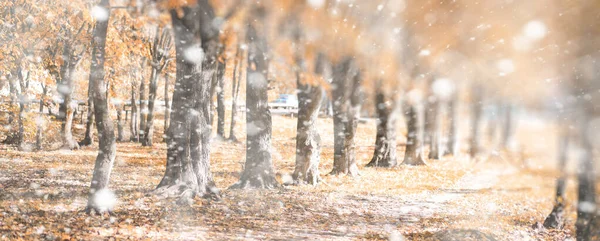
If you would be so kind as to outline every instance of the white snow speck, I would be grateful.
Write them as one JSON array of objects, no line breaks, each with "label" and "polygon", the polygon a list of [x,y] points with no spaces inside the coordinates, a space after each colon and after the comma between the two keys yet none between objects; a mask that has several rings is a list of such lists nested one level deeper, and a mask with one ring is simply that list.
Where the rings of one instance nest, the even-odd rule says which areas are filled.
[{"label": "white snow speck", "polygon": [[109,10],[104,7],[96,5],[91,9],[91,13],[92,17],[98,21],[103,22],[108,20],[109,16]]}]

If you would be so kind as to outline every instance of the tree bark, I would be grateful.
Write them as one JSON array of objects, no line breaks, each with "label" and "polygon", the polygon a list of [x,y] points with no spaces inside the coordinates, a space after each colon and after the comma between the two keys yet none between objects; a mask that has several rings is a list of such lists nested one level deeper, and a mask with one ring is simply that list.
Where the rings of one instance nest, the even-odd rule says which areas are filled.
[{"label": "tree bark", "polygon": [[481,94],[482,88],[479,86],[475,86],[472,91],[471,110],[472,111],[471,118],[471,132],[470,147],[469,152],[471,157],[475,157],[479,151],[479,147],[481,120],[482,113],[481,98]]},{"label": "tree bark", "polygon": [[246,142],[246,160],[244,168],[239,181],[230,187],[243,189],[252,188],[275,188],[280,186],[275,177],[272,160],[271,151],[272,124],[271,115],[268,105],[268,96],[267,94],[269,81],[267,76],[268,72],[268,48],[266,40],[265,26],[266,10],[261,6],[253,6],[248,21],[246,36],[246,40],[248,45],[246,93],[246,103],[248,111],[246,118],[247,139]]},{"label": "tree bark", "polygon": [[119,142],[123,142],[124,140],[124,129],[123,112],[122,114],[123,110],[121,107],[117,109],[117,141]]},{"label": "tree bark", "polygon": [[145,125],[144,136],[142,140],[142,146],[153,146],[154,118],[154,109],[157,92],[157,81],[159,73],[159,69],[153,68],[152,71],[151,78],[149,86],[149,95],[147,115],[147,120]]},{"label": "tree bark", "polygon": [[39,114],[38,118],[41,120],[37,121],[36,144],[36,150],[39,150],[38,151],[43,149],[43,127],[41,122],[42,122],[44,107],[44,101],[46,97],[48,90],[48,86],[43,84],[42,85],[42,96],[40,97],[39,108]]},{"label": "tree bark", "polygon": [[[210,169],[210,140],[209,111],[210,86],[216,60],[216,48],[218,44],[218,30],[214,29],[212,24],[215,17],[213,9],[207,0],[200,0],[195,4],[181,8],[184,15],[180,17],[176,10],[170,10],[172,23],[175,34],[176,58],[176,79],[172,102],[171,120],[167,134],[167,163],[165,173],[157,188],[156,192],[165,196],[178,196],[180,203],[189,203],[194,196],[214,196],[219,194],[215,186]],[[189,55],[204,51],[204,58]]]},{"label": "tree bark", "polygon": [[458,156],[458,142],[457,119],[458,109],[457,102],[458,102],[456,94],[454,94],[454,95],[448,104],[449,127],[447,147],[446,146],[446,151],[454,156]]},{"label": "tree bark", "polygon": [[441,105],[440,101],[436,99],[435,101],[429,102],[430,108],[430,118],[427,122],[431,122],[430,125],[429,135],[430,139],[429,140],[430,148],[428,156],[429,159],[433,159],[437,160],[440,159],[442,152],[440,147],[441,133]]},{"label": "tree bark", "polygon": [[333,77],[333,89],[332,94],[334,101],[334,116],[333,120],[334,124],[334,160],[333,169],[330,174],[347,174],[351,176],[355,176],[359,175],[356,163],[354,139],[355,133],[360,112],[360,76],[357,68],[352,58],[347,57],[335,66]]},{"label": "tree bark", "polygon": [[[93,129],[95,120],[94,109],[93,92],[93,88],[91,79],[91,75],[88,84],[88,107],[87,111],[86,128],[84,139],[78,143],[81,146],[87,146],[92,145],[94,141],[93,138]],[[95,56],[97,50],[93,48],[92,52],[92,56]]]},{"label": "tree bark", "polygon": [[[96,25],[93,32],[92,45],[95,55],[92,56],[90,71],[90,79],[93,92],[94,112],[99,140],[99,149],[95,164],[86,211],[87,213],[96,212],[102,213],[107,211],[110,212],[112,207],[106,207],[97,202],[98,197],[95,195],[108,188],[108,184],[116,153],[116,147],[113,123],[109,116],[108,103],[104,68],[105,58],[105,49],[107,30],[109,21],[108,18],[103,20],[100,19],[96,20]],[[102,8],[110,17],[110,6],[108,0],[102,0],[98,6]]]},{"label": "tree bark", "polygon": [[223,62],[218,62],[217,75],[218,84],[217,95],[217,136],[222,139],[226,138],[224,135],[225,121],[225,110],[224,85],[224,79],[226,64],[224,59]]},{"label": "tree bark", "polygon": [[565,221],[564,211],[566,202],[565,197],[566,182],[567,180],[566,171],[566,167],[568,148],[569,136],[567,128],[561,130],[559,134],[558,153],[558,168],[560,175],[556,181],[556,185],[555,202],[552,211],[549,215],[545,220],[543,224],[545,228],[559,229],[564,227]]},{"label": "tree bark", "polygon": [[131,91],[131,111],[130,132],[131,130],[130,141],[133,142],[138,142],[139,140],[138,127],[138,119],[139,115],[137,106],[136,93],[135,88],[135,84],[132,84]]},{"label": "tree bark", "polygon": [[502,146],[504,149],[508,149],[511,141],[512,140],[512,136],[514,129],[514,122],[512,114],[513,110],[513,105],[507,102],[504,106],[504,119],[503,123],[504,125],[502,131]]},{"label": "tree bark", "polygon": [[69,44],[65,44],[63,48],[63,64],[60,71],[60,82],[57,87],[59,92],[63,98],[63,102],[60,107],[59,114],[62,118],[63,121],[62,126],[62,136],[63,144],[62,148],[70,150],[79,149],[79,144],[74,140],[72,132],[72,126],[74,115],[72,95],[74,86],[73,83],[73,72],[75,71],[76,61],[72,55],[72,51]]},{"label": "tree bark", "polygon": [[232,98],[231,117],[229,137],[229,141],[237,142],[237,139],[235,135],[234,129],[236,124],[237,104],[238,99],[241,80],[241,73],[243,65],[243,51],[239,45],[236,54],[236,58],[234,61],[234,68],[232,80]]},{"label": "tree bark", "polygon": [[378,81],[375,100],[377,116],[378,116],[377,123],[377,130],[375,148],[373,156],[371,160],[367,165],[367,167],[392,167],[397,165],[397,138],[396,134],[397,114],[398,105],[396,104],[397,100],[387,98],[382,88],[382,81]]},{"label": "tree bark", "polygon": [[[306,83],[306,80],[302,80],[300,71],[304,65],[302,58],[298,52],[296,59],[297,65],[301,67],[297,71],[296,76],[297,80],[298,98],[298,112],[296,142],[296,158],[295,169],[292,178],[297,183],[306,183],[316,185],[320,180],[319,168],[320,156],[320,137],[316,125],[323,95],[323,88],[316,83]],[[315,74],[323,76],[328,65],[324,54],[319,53],[315,61]]]},{"label": "tree bark", "polygon": [[408,104],[407,108],[405,112],[407,128],[407,135],[405,149],[405,154],[403,162],[404,165],[426,165],[423,157],[421,144],[419,138],[419,114],[414,104]]},{"label": "tree bark", "polygon": [[167,131],[170,123],[170,119],[171,104],[169,96],[169,85],[168,74],[165,73],[164,77],[165,81],[164,96],[165,105],[164,122],[164,134],[163,136],[165,143],[167,139]]},{"label": "tree bark", "polygon": [[140,105],[139,106],[139,112],[140,110],[139,119],[139,127],[138,132],[139,138],[138,136],[139,141],[143,141],[145,136],[146,124],[148,109],[146,101],[147,100],[146,91],[145,78],[144,80],[143,70],[145,66],[146,61],[144,60],[143,62],[141,72],[142,70],[142,77],[140,81],[139,98]]},{"label": "tree bark", "polygon": [[590,128],[589,124],[590,118],[587,113],[583,113],[579,121],[579,135],[582,152],[579,158],[578,177],[578,196],[577,209],[576,234],[577,240],[588,240],[589,234],[588,226],[590,226],[591,221],[597,209],[596,204],[596,189],[595,185],[596,181],[596,174],[594,168],[594,164],[593,149],[589,139]]}]

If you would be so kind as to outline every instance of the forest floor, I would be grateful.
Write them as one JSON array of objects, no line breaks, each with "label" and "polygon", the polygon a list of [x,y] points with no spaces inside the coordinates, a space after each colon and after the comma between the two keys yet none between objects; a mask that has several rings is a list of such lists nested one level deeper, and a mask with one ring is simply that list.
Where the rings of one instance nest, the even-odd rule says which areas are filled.
[{"label": "forest floor", "polygon": [[[142,147],[137,143],[119,143],[116,161],[109,185],[119,199],[113,216],[89,216],[81,211],[85,208],[97,145],[73,151],[61,150],[33,152],[19,152],[8,146],[0,146],[0,240],[31,239],[64,240],[149,239],[156,240],[216,240],[231,239],[258,240],[269,239],[352,240],[356,239],[383,240],[561,240],[573,238],[575,213],[574,202],[569,202],[567,209],[568,224],[564,230],[537,230],[531,227],[537,222],[542,222],[552,207],[555,181],[554,154],[556,140],[552,126],[534,120],[520,122],[517,138],[522,145],[511,152],[488,150],[478,158],[472,159],[465,156],[447,157],[441,160],[428,160],[426,166],[399,166],[391,169],[369,168],[363,167],[372,157],[375,132],[375,121],[368,121],[359,125],[357,143],[357,156],[361,176],[355,177],[325,175],[332,169],[333,139],[331,119],[320,119],[319,127],[324,147],[320,167],[324,181],[318,186],[288,186],[275,190],[227,190],[229,186],[237,181],[244,161],[244,144],[215,140],[212,147],[211,168],[217,185],[221,190],[222,200],[216,201],[197,198],[191,206],[176,206],[173,200],[160,199],[150,194],[160,180],[165,169],[166,145],[160,142],[153,148]],[[296,119],[274,115],[273,143],[275,168],[283,179],[292,172],[294,164],[295,134]],[[568,200],[574,200],[574,181],[569,181]],[[402,160],[404,138],[399,135],[399,161]],[[243,126],[238,129],[238,138],[242,137]]]}]

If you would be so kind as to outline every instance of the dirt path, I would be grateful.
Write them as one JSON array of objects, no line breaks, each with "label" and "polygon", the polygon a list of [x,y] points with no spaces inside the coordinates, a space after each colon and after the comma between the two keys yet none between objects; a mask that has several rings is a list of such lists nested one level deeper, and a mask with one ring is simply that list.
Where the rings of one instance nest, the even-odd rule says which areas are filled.
[{"label": "dirt path", "polygon": [[[0,146],[0,229],[0,239],[80,239],[103,240],[112,237],[119,239],[198,240],[209,239],[259,240],[270,239],[349,240],[353,239],[436,240],[563,240],[572,233],[572,223],[563,231],[535,231],[531,227],[536,221],[542,221],[551,208],[554,179],[551,169],[552,163],[543,163],[545,158],[532,147],[525,157],[500,153],[476,161],[461,157],[428,162],[428,166],[414,167],[401,166],[391,169],[363,168],[371,155],[374,131],[370,122],[359,126],[358,154],[361,170],[359,178],[324,176],[324,183],[318,186],[287,187],[279,190],[247,191],[232,191],[225,189],[237,180],[243,159],[244,145],[217,141],[213,144],[212,167],[217,185],[222,191],[223,200],[218,202],[199,199],[190,207],[177,207],[169,200],[161,200],[149,194],[161,178],[164,167],[165,145],[161,144],[153,149],[143,148],[134,143],[120,143],[111,185],[118,198],[116,213],[111,217],[90,217],[80,213],[86,205],[86,193],[95,155],[94,147],[76,151],[50,151],[35,153],[19,152]],[[274,132],[275,164],[280,174],[290,173],[293,167],[293,120],[276,116]],[[323,162],[320,169],[323,174],[331,169],[330,123],[324,122],[320,129],[324,138]],[[571,204],[567,210],[570,220],[574,220],[574,209]],[[544,128],[539,127],[529,132],[546,132]],[[570,185],[569,199],[573,200],[574,194]]]}]

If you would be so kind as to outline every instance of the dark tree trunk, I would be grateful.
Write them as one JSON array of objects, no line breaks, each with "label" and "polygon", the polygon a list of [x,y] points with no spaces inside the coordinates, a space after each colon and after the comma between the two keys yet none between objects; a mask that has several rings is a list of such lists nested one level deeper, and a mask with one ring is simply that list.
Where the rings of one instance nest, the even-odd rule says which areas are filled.
[{"label": "dark tree trunk", "polygon": [[[209,125],[209,110],[210,86],[216,60],[216,50],[218,43],[218,30],[214,29],[212,24],[215,17],[214,12],[207,0],[199,0],[197,4],[182,8],[183,16],[181,17],[175,9],[170,11],[173,28],[175,33],[176,61],[177,66],[175,87],[172,102],[171,120],[167,134],[167,163],[165,173],[155,192],[167,196],[178,196],[180,201],[189,203],[194,196],[218,195],[218,191],[215,186],[210,169],[209,155],[211,127]],[[189,53],[200,53],[200,46],[204,52],[204,58],[199,58]]]},{"label": "dark tree trunk", "polygon": [[[93,92],[94,112],[99,140],[99,148],[97,157],[95,163],[86,212],[110,212],[112,207],[103,207],[97,200],[97,194],[108,188],[108,184],[116,153],[116,147],[113,123],[109,115],[106,84],[105,79],[104,65],[105,61],[105,49],[107,30],[109,21],[108,18],[103,21],[97,20],[93,33],[92,44],[95,53],[92,57],[90,72],[90,79]],[[108,0],[102,0],[99,5],[110,16],[110,8]]]},{"label": "dark tree trunk", "polygon": [[347,174],[351,176],[358,176],[358,168],[356,163],[354,137],[360,112],[360,75],[353,59],[348,57],[343,60],[335,67],[333,75],[333,88],[332,95],[334,100],[334,104],[333,108],[334,112],[334,162],[331,174]]},{"label": "dark tree trunk", "polygon": [[138,115],[139,117],[136,97],[135,84],[132,84],[131,95],[131,114],[130,129],[131,133],[130,137],[130,141],[134,142],[138,142],[139,140],[138,127]]},{"label": "dark tree trunk", "polygon": [[373,156],[371,160],[367,165],[367,167],[392,167],[397,165],[397,138],[396,134],[397,114],[398,105],[397,104],[395,98],[387,98],[382,87],[382,81],[379,81],[376,88],[376,95],[375,100],[377,116],[378,116],[377,123],[377,130],[375,148]]},{"label": "dark tree trunk", "polygon": [[[11,125],[14,123],[14,113],[12,110],[16,107],[13,105],[17,104],[18,106],[18,94],[16,84],[14,79],[14,75],[10,77],[9,81],[10,103],[11,110],[9,114],[7,123]],[[3,144],[18,144],[18,132],[9,132],[5,140],[2,141]]]},{"label": "dark tree trunk", "polygon": [[217,75],[218,84],[217,97],[217,136],[222,139],[226,138],[224,135],[225,121],[225,112],[224,83],[224,79],[226,64],[224,59],[223,62],[218,62]]},{"label": "dark tree trunk", "polygon": [[430,136],[429,143],[430,148],[429,151],[428,158],[437,160],[441,158],[442,151],[440,146],[441,134],[441,104],[439,100],[434,101],[429,103],[430,107],[430,119],[427,121],[432,123],[430,123],[429,138]]},{"label": "dark tree trunk", "polygon": [[169,96],[169,85],[168,74],[165,74],[164,77],[165,81],[164,96],[165,105],[164,122],[164,131],[163,138],[166,143],[167,137],[167,132],[169,125],[170,121],[169,117],[170,119],[171,104]]},{"label": "dark tree trunk", "polygon": [[568,148],[569,136],[568,131],[565,127],[565,129],[560,131],[559,136],[558,151],[558,168],[560,175],[556,181],[556,185],[555,202],[552,211],[549,215],[544,221],[543,226],[547,228],[558,229],[563,228],[565,220],[564,211],[566,202],[565,201],[565,193],[567,177],[566,174],[566,167]]},{"label": "dark tree trunk", "polygon": [[[306,183],[314,185],[320,181],[319,167],[320,157],[320,137],[316,125],[323,95],[323,89],[316,83],[309,83],[301,79],[300,67],[296,73],[298,94],[298,115],[297,124],[296,147],[296,158],[295,169],[293,174],[293,178],[296,183]],[[315,63],[315,74],[323,76],[328,65],[324,54],[318,53]],[[296,61],[298,66],[303,66],[304,64],[301,56],[297,56]]]},{"label": "dark tree trunk", "polygon": [[590,121],[587,113],[580,118],[579,129],[579,135],[581,147],[583,153],[580,155],[578,171],[578,196],[577,209],[576,234],[577,240],[589,240],[589,232],[588,227],[596,211],[596,190],[595,186],[596,180],[596,174],[594,170],[594,166],[593,149],[589,139],[590,126],[589,123]]},{"label": "dark tree trunk", "polygon": [[231,117],[229,139],[231,141],[237,142],[237,138],[236,138],[234,130],[236,123],[237,106],[237,102],[239,94],[241,79],[241,74],[243,67],[243,50],[238,46],[236,57],[234,61],[234,68],[232,80],[232,98]]},{"label": "dark tree trunk", "polygon": [[471,157],[475,157],[479,151],[479,146],[481,121],[482,113],[481,99],[481,95],[482,88],[479,86],[475,86],[472,91],[471,110],[472,114],[471,115],[471,128],[470,147],[469,152]]},{"label": "dark tree trunk", "polygon": [[153,146],[154,118],[154,110],[157,93],[157,82],[159,71],[155,68],[153,68],[152,71],[149,87],[149,95],[147,115],[147,119],[144,131],[144,137],[142,140],[142,146]]},{"label": "dark tree trunk", "polygon": [[[88,84],[88,107],[87,111],[86,128],[84,139],[78,144],[81,146],[87,146],[92,145],[94,141],[93,138],[93,129],[95,120],[94,111],[93,92],[93,88],[91,79],[90,75],[90,80]],[[96,49],[92,49],[92,56],[96,55]]]},{"label": "dark tree trunk", "polygon": [[261,6],[254,6],[251,11],[247,26],[246,39],[248,45],[246,93],[246,103],[248,111],[246,118],[247,139],[246,142],[246,160],[244,168],[239,181],[231,187],[244,189],[249,188],[275,188],[280,186],[275,177],[271,154],[272,123],[270,110],[268,108],[268,97],[267,93],[269,81],[267,76],[268,72],[268,48],[266,40],[265,26],[266,10]]},{"label": "dark tree trunk", "polygon": [[147,101],[145,80],[144,78],[143,69],[145,66],[145,61],[143,61],[144,63],[141,70],[142,72],[142,77],[140,81],[139,98],[140,105],[139,106],[139,112],[140,110],[139,119],[139,123],[138,135],[139,141],[143,141],[145,136],[146,124],[146,119],[148,111],[147,104],[146,99]]},{"label": "dark tree trunk", "polygon": [[423,157],[421,144],[419,138],[419,114],[414,104],[407,104],[407,108],[405,112],[407,129],[407,133],[405,149],[405,153],[403,163],[405,165],[426,165]]},{"label": "dark tree trunk", "polygon": [[458,113],[457,102],[458,102],[456,94],[454,95],[448,104],[448,120],[449,124],[448,139],[446,151],[454,156],[458,156],[458,136],[457,123]]},{"label": "dark tree trunk", "polygon": [[119,142],[123,142],[124,140],[124,127],[123,114],[123,110],[122,108],[118,108],[117,111],[117,141]]}]

